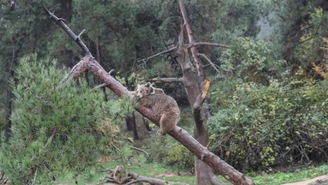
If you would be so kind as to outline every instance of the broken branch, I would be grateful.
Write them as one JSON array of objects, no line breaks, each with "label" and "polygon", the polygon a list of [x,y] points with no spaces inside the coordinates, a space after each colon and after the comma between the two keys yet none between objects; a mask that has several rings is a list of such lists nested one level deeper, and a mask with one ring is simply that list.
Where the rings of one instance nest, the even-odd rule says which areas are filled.
[{"label": "broken branch", "polygon": [[205,42],[195,42],[197,43],[192,43],[187,45],[187,47],[188,49],[192,47],[202,46],[203,45],[212,46],[216,47],[229,48],[229,46],[222,44],[217,43]]},{"label": "broken branch", "polygon": [[83,30],[78,36],[64,23],[63,19],[59,18],[53,13],[49,11],[46,7],[43,7],[46,13],[50,18],[52,20],[58,25],[80,46],[86,56],[91,56],[92,58],[92,55],[88,48],[80,38],[81,34],[85,31]]},{"label": "broken branch", "polygon": [[[101,181],[101,183],[108,182],[112,182],[120,184],[122,184],[124,183],[125,185],[132,184],[139,182],[146,182],[150,184],[158,185],[162,185],[166,184],[166,181],[164,180],[150,177],[142,176],[138,174],[133,172],[129,172],[127,173],[121,170],[121,166],[118,166],[114,169],[107,169],[103,172],[109,172],[109,174],[105,176],[104,177]],[[126,173],[126,175],[122,177],[121,176],[122,174],[120,173]]]},{"label": "broken branch", "polygon": [[143,149],[132,146],[130,146],[130,148],[141,152],[145,153],[146,156],[149,157],[149,154],[144,150]]},{"label": "broken branch", "polygon": [[160,52],[147,58],[138,60],[135,62],[137,62],[144,61],[142,62],[146,61],[146,62],[151,59],[158,56],[166,53],[172,52],[178,47],[173,47],[173,48]]},{"label": "broken branch", "polygon": [[149,82],[164,82],[168,83],[177,82],[181,82],[184,80],[181,78],[160,78],[159,77],[155,78],[146,80]]}]

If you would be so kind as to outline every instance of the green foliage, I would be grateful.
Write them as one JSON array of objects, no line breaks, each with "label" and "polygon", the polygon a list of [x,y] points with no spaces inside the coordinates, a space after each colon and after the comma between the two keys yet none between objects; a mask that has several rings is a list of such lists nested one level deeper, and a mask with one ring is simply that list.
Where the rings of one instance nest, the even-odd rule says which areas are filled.
[{"label": "green foliage", "polygon": [[11,116],[12,126],[12,131],[10,141],[1,143],[0,164],[0,168],[10,180],[12,184],[29,184],[33,179],[36,174],[38,183],[50,181],[60,175],[69,171],[73,171],[76,175],[94,166],[101,154],[107,154],[111,151],[110,147],[118,142],[119,130],[118,125],[114,125],[110,118],[106,118],[108,112],[112,107],[104,102],[102,93],[91,93],[84,80],[79,80],[79,83],[71,83],[66,87],[60,91],[56,90],[56,86],[60,81],[65,72],[56,68],[56,62],[48,60],[37,60],[36,54],[22,58],[20,65],[16,71],[18,84],[13,87],[13,92],[16,98],[13,112]]},{"label": "green foliage", "polygon": [[303,1],[283,0],[281,1],[271,1],[273,15],[272,17],[275,21],[275,30],[272,36],[272,40],[276,48],[277,54],[281,55],[288,61],[290,65],[301,66],[310,72],[311,69],[311,62],[322,61],[323,50],[320,49],[322,43],[321,38],[327,36],[327,25],[323,22],[327,22],[328,16],[327,5],[327,1],[323,0]]},{"label": "green foliage", "polygon": [[[173,138],[168,136],[164,137],[158,136],[157,134],[152,136],[151,140],[149,147],[150,156],[150,160],[154,161],[178,168],[178,169],[189,170],[193,167],[194,158],[192,153],[182,145],[174,140]],[[189,124],[194,121],[189,108],[180,108],[181,113],[180,116],[181,118],[178,125],[186,130],[191,134],[194,126]]]},{"label": "green foliage", "polygon": [[220,1],[218,6],[215,1],[210,1],[214,4],[208,11],[212,13],[215,18],[215,25],[219,28],[211,33],[211,37],[221,42],[224,41],[224,43],[234,43],[230,40],[239,37],[249,37],[254,38],[260,30],[257,23],[260,18],[261,14],[261,10],[263,10],[265,5],[266,1],[258,0],[245,0],[247,1],[239,0],[227,0],[223,1]]},{"label": "green foliage", "polygon": [[274,185],[279,185],[287,183],[289,183],[301,181],[308,180],[308,179],[318,177],[318,176],[327,174],[328,170],[328,166],[326,165],[321,165],[323,166],[315,167],[311,167],[313,166],[303,169],[296,169],[295,171],[291,172],[279,172],[272,174],[261,174],[253,177],[252,179],[256,184],[261,185],[268,185],[266,184]]},{"label": "green foliage", "polygon": [[[269,86],[265,86],[254,83],[245,83],[237,82],[235,86],[231,86],[229,95],[225,94],[222,98],[217,97],[220,107],[214,115],[209,121],[210,132],[216,136],[216,142],[214,145],[216,152],[229,163],[242,170],[256,169],[289,163],[298,162],[302,164],[311,161],[322,161],[327,160],[326,156],[328,151],[326,147],[327,143],[328,104],[327,103],[328,81],[302,83],[295,81],[279,83],[278,81],[271,81]],[[220,100],[224,98],[228,100]]]},{"label": "green foliage", "polygon": [[328,27],[323,23],[328,21],[328,13],[323,11],[322,8],[318,8],[310,14],[310,19],[308,23],[310,25],[314,27],[314,29],[310,29],[305,32],[300,38],[301,45],[297,46],[295,49],[295,53],[302,62],[303,65],[308,63],[309,62],[314,62],[319,63],[318,61],[322,61],[321,63],[325,61],[325,59],[323,58],[325,50],[322,49],[322,47],[328,45],[322,41],[322,37],[326,37],[326,31]]},{"label": "green foliage", "polygon": [[248,81],[259,82],[263,84],[267,84],[271,77],[277,76],[277,71],[284,64],[284,60],[277,60],[271,50],[271,43],[262,40],[254,41],[248,38],[239,37],[235,39],[231,47],[223,52],[221,58],[221,68],[231,76],[243,79],[244,81]]},{"label": "green foliage", "polygon": [[150,146],[150,150],[151,156],[153,160],[158,162],[167,164],[167,165],[176,167],[180,169],[188,169],[190,170],[193,166],[193,154],[183,146],[179,143],[175,142],[171,137],[163,137],[157,136],[152,138],[152,141]]},{"label": "green foliage", "polygon": [[[134,62],[137,58],[144,56],[150,56],[151,54],[149,49],[154,45],[158,44],[158,37],[155,32],[155,31],[160,23],[156,18],[155,12],[158,7],[152,7],[153,3],[133,1],[134,2],[118,1],[78,1],[73,1],[74,15],[72,21],[74,31],[85,29],[89,31],[86,35],[86,44],[95,51],[95,44],[98,44],[101,54],[101,58],[100,60],[105,67],[115,68],[116,70],[121,69],[133,68]],[[87,22],[90,24],[85,24]]]},{"label": "green foliage", "polygon": [[13,77],[12,75],[19,58],[32,52],[37,52],[40,56],[44,56],[49,53],[46,49],[46,45],[51,36],[52,28],[56,25],[52,25],[47,16],[42,16],[42,6],[56,7],[57,3],[52,0],[32,0],[28,1],[18,0],[8,2],[8,1],[1,0],[0,3],[0,55],[0,112],[4,111],[10,113],[8,109],[8,105],[12,98],[10,92],[9,82]]}]

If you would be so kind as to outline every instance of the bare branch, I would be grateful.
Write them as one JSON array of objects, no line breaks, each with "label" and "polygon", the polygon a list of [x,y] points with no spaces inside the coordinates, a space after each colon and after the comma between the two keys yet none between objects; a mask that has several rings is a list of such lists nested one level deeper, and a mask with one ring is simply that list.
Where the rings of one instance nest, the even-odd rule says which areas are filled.
[{"label": "bare branch", "polygon": [[129,147],[135,150],[140,151],[144,153],[145,153],[146,156],[149,157],[149,154],[144,150],[143,149],[132,146]]},{"label": "bare branch", "polygon": [[123,184],[127,185],[134,184],[138,182],[146,182],[150,184],[159,185],[163,185],[167,183],[165,180],[155,178],[151,177],[142,176],[136,173],[132,172],[130,172],[126,173],[126,175],[122,177],[118,175],[122,172],[121,166],[118,166],[114,169],[107,169],[102,172],[109,172],[109,175],[104,176],[100,184],[107,182],[113,182],[121,184],[125,183]]},{"label": "bare branch", "polygon": [[[104,83],[102,84],[101,84],[97,86],[92,89],[91,88],[91,92],[94,92],[98,89],[106,86],[106,84]],[[112,69],[108,72],[108,76],[109,75],[114,71],[116,70]]]},{"label": "bare branch", "polygon": [[[179,5],[183,20],[184,20],[184,26],[185,26],[189,42],[189,44],[193,45],[194,44],[196,43],[194,37],[192,29],[190,23],[187,13],[187,11],[182,0],[179,0]],[[190,49],[197,69],[198,75],[200,78],[200,85],[205,79],[205,74],[203,69],[203,65],[198,55],[198,51],[195,47],[191,47]]]},{"label": "bare branch", "polygon": [[217,69],[217,68],[213,62],[204,54],[200,53],[198,53],[198,56],[202,56],[204,58],[208,61],[208,64],[209,62],[211,66],[220,74],[222,73],[218,70],[220,69]]},{"label": "bare branch", "polygon": [[88,69],[82,64],[84,64],[83,62],[81,63],[79,63],[74,66],[73,67],[69,73],[63,78],[57,87],[57,90],[59,90],[63,88],[71,79],[76,78],[81,75],[81,73],[85,72]]},{"label": "bare branch", "polygon": [[125,185],[132,184],[138,182],[147,182],[154,185],[163,185],[168,183],[164,180],[159,179],[150,177],[141,176],[138,174],[133,172],[129,172],[128,175],[132,177],[132,179],[136,179],[135,180],[128,183]]},{"label": "bare branch", "polygon": [[98,89],[104,87],[106,87],[106,84],[104,83],[102,84],[101,84],[91,89],[91,92],[94,92]]},{"label": "bare branch", "polygon": [[63,19],[59,18],[53,13],[49,11],[46,7],[43,7],[47,15],[58,25],[78,44],[83,51],[85,55],[93,57],[92,56],[92,55],[88,48],[87,47],[82,41],[80,38],[80,35],[85,31],[83,30],[78,36],[64,23]]},{"label": "bare branch", "polygon": [[160,55],[165,54],[171,52],[172,52],[178,47],[173,47],[173,48],[160,52],[147,58],[138,60],[135,62],[147,61],[151,59]]},{"label": "bare branch", "polygon": [[[186,47],[187,49],[191,49],[189,48],[205,45],[212,46],[216,47],[229,48],[229,46],[222,44],[217,43],[203,42],[198,42],[196,43],[184,45],[180,45]],[[135,62],[139,62],[143,61],[144,62],[156,57],[160,55],[172,52],[177,49],[177,46],[173,47],[169,49],[158,53],[151,56],[150,57],[138,60]]]},{"label": "bare branch", "polygon": [[197,43],[192,43],[187,45],[187,47],[188,49],[192,47],[202,46],[203,45],[212,46],[216,47],[229,48],[229,46],[222,44],[217,43],[203,42],[195,42]]},{"label": "bare branch", "polygon": [[183,82],[183,79],[181,78],[160,78],[159,77],[155,78],[146,80],[149,82],[164,82],[168,83],[177,82]]},{"label": "bare branch", "polygon": [[34,175],[34,178],[32,182],[32,185],[34,185],[37,177],[38,168],[37,167]]}]

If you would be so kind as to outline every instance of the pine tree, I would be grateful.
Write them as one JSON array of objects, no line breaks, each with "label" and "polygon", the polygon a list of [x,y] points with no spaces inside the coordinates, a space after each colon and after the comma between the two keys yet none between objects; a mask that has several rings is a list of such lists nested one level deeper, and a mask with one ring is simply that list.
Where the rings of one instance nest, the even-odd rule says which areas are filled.
[{"label": "pine tree", "polygon": [[109,152],[110,142],[113,143],[113,137],[104,137],[104,127],[111,124],[112,132],[109,130],[113,135],[119,135],[119,131],[118,126],[112,123],[109,118],[106,118],[107,113],[110,109],[110,104],[105,104],[102,93],[91,93],[85,82],[72,83],[60,91],[56,90],[56,86],[62,77],[65,71],[57,69],[55,61],[47,60],[37,60],[37,55],[31,55],[20,60],[20,65],[16,72],[18,83],[16,87],[13,87],[13,92],[15,96],[14,108],[11,116],[12,124],[12,135],[8,142],[2,142],[1,147],[0,160],[0,168],[10,180],[12,184],[27,184],[32,182],[35,175],[38,183],[50,181],[69,170],[78,174],[95,165],[100,154]]}]

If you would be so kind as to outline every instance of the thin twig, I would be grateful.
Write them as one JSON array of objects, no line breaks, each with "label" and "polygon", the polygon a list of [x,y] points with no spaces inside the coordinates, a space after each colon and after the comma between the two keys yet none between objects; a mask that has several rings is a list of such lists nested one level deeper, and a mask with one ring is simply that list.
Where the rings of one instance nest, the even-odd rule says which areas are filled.
[{"label": "thin twig", "polygon": [[146,156],[149,157],[149,154],[144,150],[143,149],[132,146],[129,147],[135,150],[140,151],[144,153],[145,153]]},{"label": "thin twig", "polygon": [[[102,83],[104,84],[101,84],[97,86],[92,89],[91,88],[91,92],[94,92],[98,89],[106,86],[106,83]],[[109,75],[114,71],[116,70],[112,69],[108,72],[108,76]]]},{"label": "thin twig", "polygon": [[201,56],[208,61],[209,64],[220,74],[222,73],[218,70],[220,69],[217,69],[215,65],[205,54],[199,53],[198,52],[198,56]]},{"label": "thin twig", "polygon": [[160,78],[159,77],[155,78],[146,80],[149,82],[164,82],[168,83],[175,82],[181,82],[184,80],[181,78]]},{"label": "thin twig", "polygon": [[47,146],[52,140],[55,134],[55,131],[49,138],[47,141],[47,143],[42,147],[44,148],[48,147]]},{"label": "thin twig", "polygon": [[32,184],[33,185],[34,185],[34,184],[36,180],[38,168],[37,168],[35,172],[34,177]]},{"label": "thin twig", "polygon": [[[203,42],[198,42],[196,43],[185,45],[182,46],[185,47],[188,49],[190,49],[190,48],[199,46],[204,45],[219,47],[225,48],[229,48],[229,46],[222,44],[217,43]],[[141,59],[136,61],[137,63],[143,61],[141,62],[146,62],[151,59],[163,54],[165,54],[171,52],[172,52],[177,49],[177,46],[173,47],[169,49],[158,53],[147,58]]]},{"label": "thin twig", "polygon": [[146,61],[147,61],[151,59],[160,55],[174,51],[177,47],[176,46],[172,48],[158,53],[147,58],[138,60],[135,62]]},{"label": "thin twig", "polygon": [[98,89],[106,86],[106,83],[102,83],[104,84],[101,84],[91,89],[91,92],[94,92]]},{"label": "thin twig", "polygon": [[203,45],[212,46],[216,47],[229,48],[229,46],[222,44],[217,43],[205,42],[195,42],[197,43],[188,44],[187,47],[188,49],[192,47],[195,47]]}]

